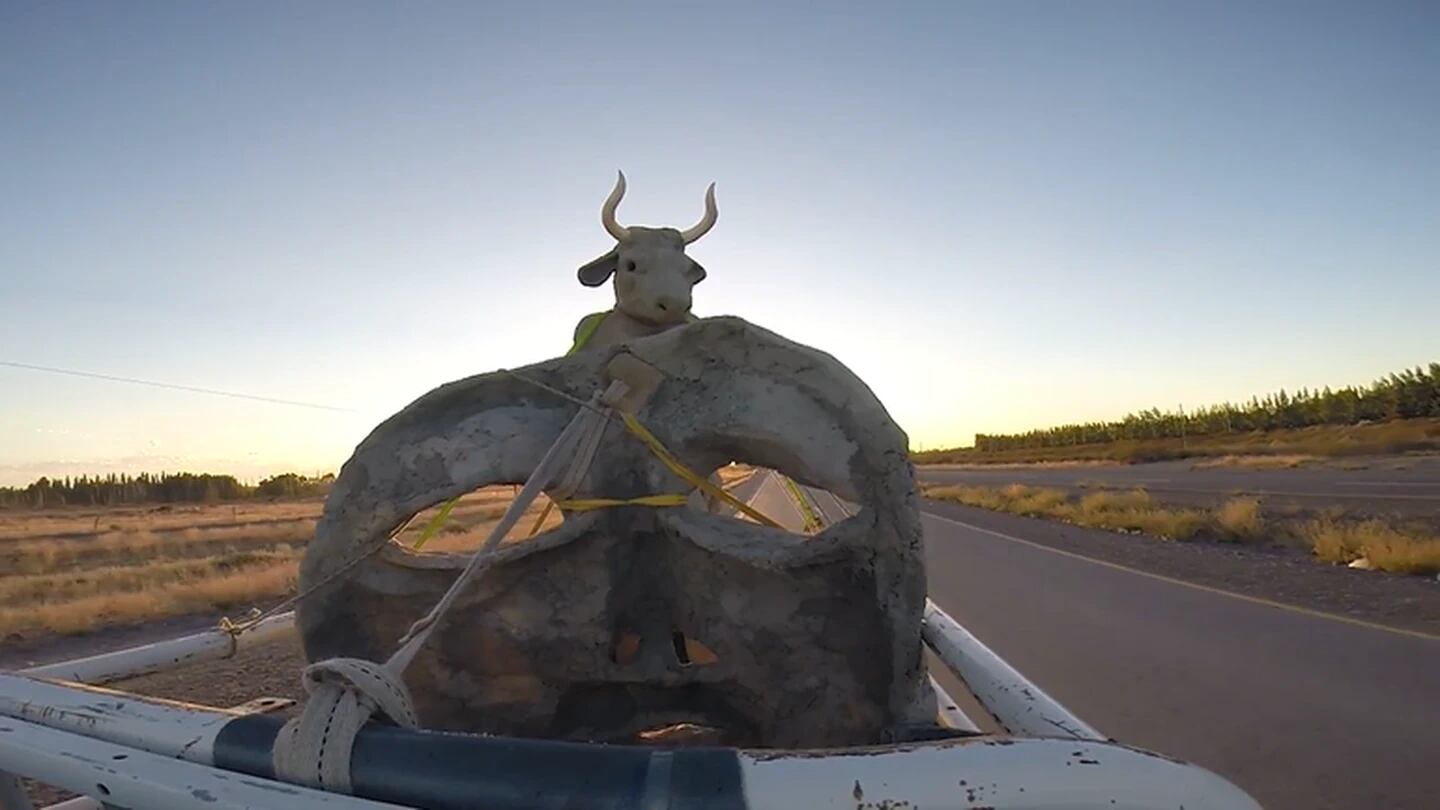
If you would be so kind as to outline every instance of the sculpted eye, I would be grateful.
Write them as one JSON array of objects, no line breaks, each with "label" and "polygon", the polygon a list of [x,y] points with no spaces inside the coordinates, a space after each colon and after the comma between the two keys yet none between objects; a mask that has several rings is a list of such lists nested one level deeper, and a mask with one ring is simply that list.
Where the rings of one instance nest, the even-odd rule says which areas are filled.
[{"label": "sculpted eye", "polygon": [[636,269],[636,263],[633,261],[626,261],[624,268],[626,272],[634,272]]}]

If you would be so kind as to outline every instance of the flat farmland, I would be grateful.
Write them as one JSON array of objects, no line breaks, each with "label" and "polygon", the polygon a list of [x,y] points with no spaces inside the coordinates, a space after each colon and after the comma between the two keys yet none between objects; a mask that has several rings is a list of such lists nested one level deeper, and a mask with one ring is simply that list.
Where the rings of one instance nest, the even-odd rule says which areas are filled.
[{"label": "flat farmland", "polygon": [[[181,617],[218,616],[270,606],[294,592],[299,564],[324,505],[322,499],[292,502],[0,512],[0,639],[6,646],[53,636],[85,634]],[[512,501],[514,488],[507,486],[480,490],[464,496],[424,550],[441,553],[477,548]],[[416,516],[396,538],[412,546],[432,516],[433,509]],[[546,502],[542,497],[512,531],[511,536],[529,534]],[[546,517],[544,529],[561,522],[558,511]]]},{"label": "flat farmland", "polygon": [[[322,498],[292,501],[37,510],[0,510],[0,665],[13,664],[27,652],[52,648],[85,655],[100,648],[161,638],[276,604],[296,592],[298,568],[324,505]],[[461,498],[422,549],[435,553],[467,552],[479,547],[511,503],[518,488],[508,485],[483,488]],[[558,525],[563,519],[542,494],[508,533],[506,543]],[[433,507],[413,517],[395,539],[412,547],[440,509]],[[735,486],[749,474],[750,469],[732,465],[719,471],[723,485]]]}]

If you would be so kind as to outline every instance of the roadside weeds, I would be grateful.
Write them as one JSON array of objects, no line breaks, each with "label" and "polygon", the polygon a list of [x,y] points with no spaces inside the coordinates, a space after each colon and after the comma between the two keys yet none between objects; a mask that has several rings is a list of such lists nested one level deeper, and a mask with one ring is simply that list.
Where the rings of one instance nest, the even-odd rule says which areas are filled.
[{"label": "roadside weeds", "polygon": [[1403,574],[1440,574],[1440,539],[1419,530],[1378,520],[1348,521],[1333,518],[1300,522],[1267,518],[1256,498],[1234,497],[1212,510],[1170,506],[1157,502],[1145,490],[1103,490],[1086,494],[1076,499],[1062,490],[1013,484],[1003,487],[921,484],[924,496],[1012,514],[1052,519],[1086,527],[1128,533],[1140,533],[1172,540],[1212,539],[1230,543],[1259,544],[1279,539],[1304,544],[1318,560],[1345,565],[1363,559],[1362,567]]}]

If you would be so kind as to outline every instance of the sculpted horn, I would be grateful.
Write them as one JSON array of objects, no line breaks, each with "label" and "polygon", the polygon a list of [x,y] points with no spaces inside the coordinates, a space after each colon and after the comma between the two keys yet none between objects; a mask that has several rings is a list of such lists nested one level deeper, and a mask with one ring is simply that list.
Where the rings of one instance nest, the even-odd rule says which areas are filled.
[{"label": "sculpted horn", "polygon": [[682,232],[682,239],[685,244],[693,243],[706,234],[716,224],[718,213],[714,195],[716,185],[712,182],[708,188],[705,197],[705,213],[699,222],[694,226]]},{"label": "sculpted horn", "polygon": [[618,175],[616,184],[602,206],[601,218],[604,228],[618,241],[624,241],[628,236],[628,230],[616,221],[616,209],[626,190],[626,181],[622,170]]}]

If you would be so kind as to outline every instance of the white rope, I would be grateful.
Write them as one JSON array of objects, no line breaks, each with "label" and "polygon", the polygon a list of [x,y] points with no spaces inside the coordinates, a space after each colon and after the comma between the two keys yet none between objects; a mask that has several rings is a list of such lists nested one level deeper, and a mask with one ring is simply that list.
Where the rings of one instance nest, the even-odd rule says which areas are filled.
[{"label": "white rope", "polygon": [[273,764],[276,776],[285,781],[348,794],[352,792],[350,765],[354,742],[363,725],[377,714],[400,726],[414,728],[418,725],[410,696],[402,680],[385,666],[352,658],[335,658],[313,664],[306,668],[301,679],[308,697],[302,713],[286,723],[278,734],[273,751]]},{"label": "white rope", "polygon": [[[431,611],[414,623],[400,640],[396,652],[383,664],[348,658],[329,659],[308,666],[301,679],[308,697],[302,713],[286,722],[278,736],[271,756],[275,774],[282,780],[337,792],[352,793],[350,762],[355,738],[366,722],[378,715],[398,725],[414,729],[418,724],[410,695],[403,681],[403,673],[469,583],[493,564],[494,551],[536,497],[563,473],[566,486],[577,486],[594,456],[611,412],[598,406],[603,399],[599,391],[561,432],[485,541]],[[603,396],[607,401],[625,389],[617,380]]]}]

